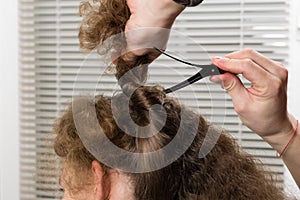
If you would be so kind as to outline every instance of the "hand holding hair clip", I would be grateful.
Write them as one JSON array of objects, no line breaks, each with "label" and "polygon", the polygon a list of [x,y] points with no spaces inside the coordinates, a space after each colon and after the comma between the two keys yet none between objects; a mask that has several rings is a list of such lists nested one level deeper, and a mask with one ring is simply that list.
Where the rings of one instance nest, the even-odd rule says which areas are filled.
[{"label": "hand holding hair clip", "polygon": [[200,68],[202,68],[199,72],[187,79],[181,82],[170,88],[165,89],[165,93],[170,93],[185,87],[194,83],[204,78],[209,76],[223,74],[227,72],[221,69],[215,65],[211,64],[205,65],[196,64],[185,61],[175,57],[165,52],[165,50],[157,49],[159,48],[154,47],[154,49],[167,56],[172,59],[185,64],[188,65]]}]

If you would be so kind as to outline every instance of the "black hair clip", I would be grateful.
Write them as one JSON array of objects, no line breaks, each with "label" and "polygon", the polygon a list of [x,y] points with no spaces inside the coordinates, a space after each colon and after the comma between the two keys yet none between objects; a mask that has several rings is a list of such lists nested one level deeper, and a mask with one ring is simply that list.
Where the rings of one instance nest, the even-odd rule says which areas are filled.
[{"label": "black hair clip", "polygon": [[165,93],[170,93],[175,91],[192,84],[206,77],[213,75],[217,75],[226,73],[228,71],[225,71],[221,69],[215,65],[211,64],[205,65],[195,64],[182,60],[171,55],[165,52],[165,50],[157,49],[159,48],[154,47],[154,49],[167,56],[177,61],[185,64],[188,65],[200,68],[202,68],[199,72],[187,79],[182,82],[181,82],[170,88],[165,89]]}]

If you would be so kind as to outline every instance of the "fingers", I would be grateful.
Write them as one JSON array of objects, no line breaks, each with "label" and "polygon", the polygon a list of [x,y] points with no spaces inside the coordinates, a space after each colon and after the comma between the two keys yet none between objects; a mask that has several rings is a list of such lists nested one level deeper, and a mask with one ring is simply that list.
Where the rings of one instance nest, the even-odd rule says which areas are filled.
[{"label": "fingers", "polygon": [[[229,72],[234,73],[232,74],[228,73],[218,77],[223,83],[223,87],[228,91],[236,105],[240,105],[244,103],[238,101],[240,100],[250,98],[247,94],[253,97],[266,97],[274,95],[277,89],[281,85],[286,83],[286,80],[284,83],[281,79],[267,71],[256,63],[250,59],[241,59],[219,58],[213,58],[212,61],[215,65],[219,66],[220,68]],[[248,80],[251,82],[252,86],[246,89],[240,81],[234,74],[241,74]],[[213,77],[212,81],[215,79]],[[243,91],[243,93],[240,92]]]},{"label": "fingers", "polygon": [[235,74],[241,74],[248,80],[253,84],[253,87],[258,86],[263,86],[268,83],[265,81],[262,82],[262,80],[265,80],[269,75],[267,71],[266,71],[250,59],[236,59],[222,58],[214,57],[212,60],[213,63],[222,69],[232,73]]},{"label": "fingers", "polygon": [[[216,76],[211,77],[211,81],[222,84],[223,88],[226,89],[232,98],[235,109],[244,124],[254,131],[262,136],[270,135],[278,132],[282,129],[277,126],[278,122],[282,122],[284,113],[287,113],[286,109],[287,95],[286,97],[288,73],[280,63],[271,60],[252,50],[247,49],[229,54],[224,58],[213,58],[212,62],[219,67],[224,70],[231,72]],[[245,87],[238,77],[233,74],[241,74],[252,83],[252,87]]]},{"label": "fingers", "polygon": [[250,98],[247,90],[239,78],[233,74],[229,73],[226,73],[222,75],[216,75],[211,77],[210,80],[215,83],[220,83],[225,90],[227,90],[227,91],[232,98],[233,103],[235,106],[235,110],[239,113],[248,103]]},{"label": "fingers", "polygon": [[228,58],[235,59],[249,59],[256,63],[259,66],[265,70],[276,76],[281,79],[286,79],[287,77],[287,71],[284,67],[280,62],[274,61],[268,58],[256,51],[252,49],[245,49],[240,51],[231,53],[225,56]]}]

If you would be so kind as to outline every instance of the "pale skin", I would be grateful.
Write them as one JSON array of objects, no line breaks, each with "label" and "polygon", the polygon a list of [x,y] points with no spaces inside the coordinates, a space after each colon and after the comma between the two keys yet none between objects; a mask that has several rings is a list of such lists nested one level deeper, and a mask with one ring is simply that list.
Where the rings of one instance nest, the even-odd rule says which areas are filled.
[{"label": "pale skin", "polygon": [[[284,68],[282,64],[267,58],[254,50],[248,49],[236,52],[227,55],[223,58],[213,57],[212,62],[221,68],[232,73],[211,77],[211,81],[221,84],[224,89],[231,95],[236,111],[243,122],[247,126],[260,136],[273,147],[276,151],[281,152],[287,144],[291,137],[296,127],[296,120],[287,110],[287,93],[288,71]],[[181,5],[177,5],[171,0],[126,0],[132,14],[126,26],[126,31],[154,26],[156,27],[171,28],[176,18],[184,9]],[[299,188],[300,186],[300,132],[298,128],[296,136],[288,147],[282,158],[289,169]],[[150,37],[145,31],[133,39],[127,36],[128,47],[132,46],[146,38]],[[147,49],[140,49],[137,51],[132,51],[135,55],[152,54],[153,59],[160,55],[157,54],[153,55],[153,50]],[[250,88],[246,88],[242,83],[238,77],[233,74],[241,74],[253,84]],[[147,9],[144,8],[147,3]]]},{"label": "pale skin", "polygon": [[[287,93],[288,71],[282,64],[269,59],[261,54],[251,49],[246,49],[241,51],[235,52],[227,55],[223,58],[213,57],[212,62],[221,68],[232,73],[210,77],[212,82],[220,83],[224,89],[227,90],[231,97],[236,111],[244,124],[260,136],[274,148],[277,152],[281,153],[291,138],[296,128],[296,120],[287,110]],[[300,153],[300,132],[298,127],[295,137],[288,147],[282,158],[289,169],[299,188],[300,184],[300,161],[299,157]],[[237,76],[232,74],[240,74],[252,83],[251,88],[246,88]]]},{"label": "pale skin", "polygon": [[137,56],[145,55],[145,54],[149,55],[149,62],[153,61],[156,58],[160,55],[158,52],[153,50],[153,46],[163,49],[165,48],[169,37],[169,32],[177,16],[183,11],[185,7],[174,2],[169,0],[153,0],[149,1],[141,0],[127,0],[127,4],[130,9],[131,14],[130,18],[127,22],[125,29],[125,33],[127,42],[127,51],[133,52]]},{"label": "pale skin", "polygon": [[[78,191],[74,192],[64,181],[65,176],[68,176],[68,170],[64,171],[60,179],[60,183],[61,187],[64,191],[63,200],[107,200],[105,199],[114,200],[118,200],[122,199],[131,200],[135,200],[134,195],[134,188],[132,183],[129,177],[125,174],[120,171],[116,170],[109,170],[109,175],[104,180],[104,174],[102,166],[98,161],[93,161],[91,167],[92,168],[90,173],[86,175],[87,179],[91,177],[92,183],[89,183],[85,180],[80,180],[85,183],[89,186],[82,188]],[[76,183],[75,179],[74,181],[75,185]],[[67,168],[69,166],[64,166]]]},{"label": "pale skin", "polygon": [[[229,54],[222,58],[216,57],[212,58],[212,62],[221,68],[232,73],[210,77],[211,81],[221,84],[224,89],[231,95],[235,109],[242,121],[247,126],[260,136],[276,150],[281,153],[287,144],[295,130],[296,126],[296,120],[287,110],[287,93],[288,71],[279,63],[271,60],[251,49],[247,49]],[[134,187],[128,176],[117,170],[110,170],[107,180],[103,179],[104,175],[102,165],[97,161],[93,161],[90,174],[86,174],[93,180],[91,185],[73,194],[71,189],[68,188],[64,182],[64,174],[61,178],[61,185],[64,190],[64,195],[63,200],[104,200],[108,196],[112,200],[126,199],[131,200],[135,200],[134,195]],[[151,27],[156,27],[170,30],[176,18],[185,8],[171,0],[126,0],[132,14],[126,26],[126,32],[137,29]],[[289,169],[299,187],[300,187],[300,129],[298,129],[295,137],[288,147],[282,158]],[[153,33],[150,34],[146,31],[139,31],[137,35],[126,34],[128,45],[128,50],[138,56],[150,54],[150,62],[160,55],[151,49],[143,49],[145,38],[153,37]],[[250,88],[246,88],[242,83],[238,77],[233,74],[241,74],[253,84]],[[168,37],[159,41],[166,45]],[[162,38],[153,38],[154,42]]]}]

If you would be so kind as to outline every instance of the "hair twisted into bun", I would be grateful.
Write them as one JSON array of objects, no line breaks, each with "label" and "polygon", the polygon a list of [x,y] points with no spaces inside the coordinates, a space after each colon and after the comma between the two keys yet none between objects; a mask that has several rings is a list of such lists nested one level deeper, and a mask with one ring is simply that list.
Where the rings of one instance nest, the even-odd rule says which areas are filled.
[{"label": "hair twisted into bun", "polygon": [[[98,96],[94,99],[74,100],[73,105],[77,103],[77,108],[72,108],[71,104],[65,114],[59,119],[55,125],[56,138],[54,147],[57,154],[63,158],[68,166],[74,164],[74,168],[84,172],[90,169],[92,161],[98,158],[95,152],[91,153],[79,135],[80,130],[76,127],[75,116],[83,125],[87,135],[100,134],[91,129],[95,124],[89,117],[93,114],[90,110],[95,110],[96,119],[106,137],[120,149],[133,153],[150,153],[161,149],[171,143],[177,136],[179,129],[184,135],[180,138],[183,143],[171,151],[162,151],[159,156],[159,162],[167,160],[170,154],[176,154],[181,145],[188,148],[174,161],[162,168],[144,173],[136,173],[124,172],[133,180],[135,198],[139,200],[186,200],[209,199],[281,200],[285,197],[272,181],[271,176],[255,163],[253,158],[240,150],[236,143],[221,130],[209,131],[210,126],[201,115],[195,113],[164,93],[162,88],[158,86],[143,86],[147,77],[147,57],[136,57],[129,52],[124,54],[120,53],[116,68],[116,76],[124,92],[111,97]],[[84,18],[80,30],[79,37],[82,48],[90,50],[102,43],[108,38],[123,31],[126,23],[130,16],[130,13],[125,0],[94,0],[99,5],[94,5],[87,2],[81,3],[80,10]],[[199,159],[199,152],[204,139],[207,134],[218,134],[222,131],[221,135],[211,152],[204,158]],[[123,38],[116,37],[114,42],[106,46],[108,51],[113,48],[120,52],[124,52],[126,45]],[[130,165],[135,166],[140,164],[138,160],[128,160],[119,164],[120,170]],[[103,159],[111,158],[116,161],[124,159],[120,154],[107,153]],[[106,144],[100,140],[92,140],[93,145],[101,150]],[[145,169],[154,162],[146,158],[141,165]],[[112,168],[98,159],[106,171]],[[192,137],[191,143],[185,143],[185,138]],[[83,173],[82,177],[88,175]]]},{"label": "hair twisted into bun", "polygon": [[80,6],[80,15],[84,17],[80,27],[79,33],[80,47],[85,50],[91,51],[98,47],[98,53],[99,53],[108,57],[116,57],[111,61],[116,62],[116,77],[119,81],[125,74],[126,76],[119,83],[124,92],[128,94],[127,90],[138,85],[144,85],[148,76],[148,55],[140,56],[136,56],[132,53],[126,50],[127,45],[124,33],[126,23],[130,16],[130,12],[125,0],[94,0],[94,2],[99,4],[92,4],[88,1],[82,2]]}]

